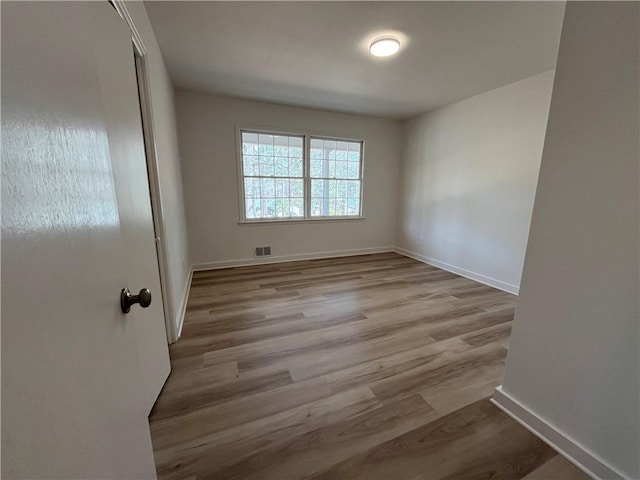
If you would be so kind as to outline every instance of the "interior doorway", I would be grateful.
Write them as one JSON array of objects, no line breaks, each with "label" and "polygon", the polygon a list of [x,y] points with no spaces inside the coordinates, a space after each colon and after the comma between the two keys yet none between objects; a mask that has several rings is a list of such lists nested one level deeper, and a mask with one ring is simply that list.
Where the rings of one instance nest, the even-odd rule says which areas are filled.
[{"label": "interior doorway", "polygon": [[176,325],[175,312],[168,254],[165,242],[166,236],[162,202],[160,191],[159,171],[154,132],[149,77],[146,48],[122,0],[113,0],[112,4],[128,25],[132,36],[133,49],[142,127],[149,187],[149,193],[153,222],[155,243],[163,305],[166,336],[169,344],[174,343],[178,337]]}]

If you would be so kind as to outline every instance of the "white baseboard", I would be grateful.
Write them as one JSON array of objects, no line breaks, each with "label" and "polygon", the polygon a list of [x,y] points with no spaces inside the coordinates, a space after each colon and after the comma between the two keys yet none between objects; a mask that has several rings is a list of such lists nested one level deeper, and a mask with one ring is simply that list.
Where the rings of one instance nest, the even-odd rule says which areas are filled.
[{"label": "white baseboard", "polygon": [[580,444],[502,390],[502,386],[498,386],[495,390],[491,402],[550,446],[568,460],[594,479],[618,480],[627,478],[626,476]]},{"label": "white baseboard", "polygon": [[176,341],[180,338],[184,322],[189,295],[194,271],[192,266],[187,276],[186,283],[183,292],[181,307],[179,311],[178,318],[178,322],[176,330]]},{"label": "white baseboard", "polygon": [[398,253],[422,262],[464,277],[515,295],[518,295],[519,291],[519,286],[511,284],[453,265],[401,248],[395,246],[394,251]]},{"label": "white baseboard", "polygon": [[197,271],[218,269],[236,267],[277,263],[326,258],[342,257],[369,254],[391,252],[395,249],[390,246],[388,247],[378,247],[359,249],[303,254],[276,256],[266,258],[250,258],[234,260],[209,262],[194,264],[191,271]]}]

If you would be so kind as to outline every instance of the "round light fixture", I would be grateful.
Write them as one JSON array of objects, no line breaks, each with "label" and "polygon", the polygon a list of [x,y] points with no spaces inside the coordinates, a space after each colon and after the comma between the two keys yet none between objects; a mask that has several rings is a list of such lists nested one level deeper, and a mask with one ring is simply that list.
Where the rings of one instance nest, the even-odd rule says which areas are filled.
[{"label": "round light fixture", "polygon": [[400,42],[396,39],[392,37],[385,37],[376,40],[372,42],[369,48],[370,53],[375,56],[380,57],[385,57],[390,56],[398,52],[400,48]]}]

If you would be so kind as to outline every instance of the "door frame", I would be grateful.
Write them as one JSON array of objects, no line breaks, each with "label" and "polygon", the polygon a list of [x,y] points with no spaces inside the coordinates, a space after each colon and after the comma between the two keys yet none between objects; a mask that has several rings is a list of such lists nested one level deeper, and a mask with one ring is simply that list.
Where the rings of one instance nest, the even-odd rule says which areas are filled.
[{"label": "door frame", "polygon": [[138,85],[145,153],[148,176],[151,208],[155,232],[155,239],[161,288],[165,327],[168,344],[174,343],[178,338],[178,334],[174,317],[175,313],[173,298],[173,287],[171,283],[170,267],[168,259],[168,254],[165,242],[166,236],[166,230],[159,178],[159,171],[151,99],[147,50],[127,8],[124,0],[111,0],[112,5],[127,24],[130,29],[134,48],[135,66],[138,79]]}]

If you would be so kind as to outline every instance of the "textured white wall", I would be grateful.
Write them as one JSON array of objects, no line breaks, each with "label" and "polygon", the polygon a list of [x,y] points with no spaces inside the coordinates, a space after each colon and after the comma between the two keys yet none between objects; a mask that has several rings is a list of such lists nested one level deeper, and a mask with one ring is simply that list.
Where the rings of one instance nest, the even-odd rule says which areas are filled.
[{"label": "textured white wall", "polygon": [[[399,121],[277,105],[215,96],[178,90],[175,94],[191,253],[195,264],[235,261],[253,261],[253,247],[264,245],[272,246],[272,258],[388,247],[393,246],[401,131],[401,125]],[[294,223],[263,225],[239,225],[236,141],[236,125],[269,128],[284,131],[290,130],[360,139],[365,140],[363,210],[364,220]]]},{"label": "textured white wall", "polygon": [[147,59],[149,71],[150,90],[159,174],[160,191],[166,234],[165,242],[168,254],[173,308],[173,317],[178,323],[182,310],[185,291],[190,271],[191,261],[189,253],[182,181],[174,101],[174,89],[169,77],[160,51],[143,3],[139,1],[127,1],[127,7],[147,49]]},{"label": "textured white wall", "polygon": [[513,332],[502,390],[565,435],[628,478],[640,478],[640,386],[639,237],[640,47],[640,3],[631,2],[567,2],[546,138]]},{"label": "textured white wall", "polygon": [[518,291],[543,144],[554,72],[549,71],[425,114],[405,122],[403,132],[403,153],[399,192],[396,245],[460,273],[511,291]]}]

